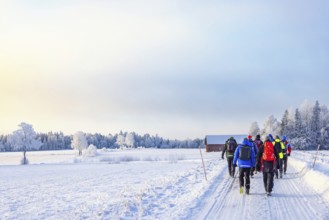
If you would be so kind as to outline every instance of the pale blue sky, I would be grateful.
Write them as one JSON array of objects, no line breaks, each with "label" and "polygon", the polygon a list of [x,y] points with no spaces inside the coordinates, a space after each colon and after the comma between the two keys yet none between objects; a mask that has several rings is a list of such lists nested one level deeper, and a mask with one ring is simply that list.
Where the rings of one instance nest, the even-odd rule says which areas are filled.
[{"label": "pale blue sky", "polygon": [[14,130],[20,122],[24,121],[33,125],[36,131],[63,131],[68,134],[81,130],[87,132],[116,133],[121,130],[155,134],[165,137],[180,139],[202,137],[208,134],[232,134],[247,133],[252,122],[258,120],[260,127],[265,118],[272,114],[280,120],[285,109],[297,107],[306,99],[328,105],[329,101],[328,91],[329,75],[329,1],[189,1],[185,0],[131,1],[22,1],[0,1],[0,133],[8,133]]}]

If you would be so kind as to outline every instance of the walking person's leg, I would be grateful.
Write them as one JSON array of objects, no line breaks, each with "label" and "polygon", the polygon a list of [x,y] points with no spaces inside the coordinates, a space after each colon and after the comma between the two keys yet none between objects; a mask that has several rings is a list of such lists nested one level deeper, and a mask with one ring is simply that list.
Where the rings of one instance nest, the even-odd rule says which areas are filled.
[{"label": "walking person's leg", "polygon": [[250,175],[252,179],[253,177],[255,168],[253,166],[250,171]]},{"label": "walking person's leg", "polygon": [[232,165],[231,175],[232,174],[231,176],[234,177],[235,173],[235,167],[233,165],[233,156],[231,160],[232,162],[231,161]]},{"label": "walking person's leg", "polygon": [[288,157],[286,156],[284,159],[284,174],[286,174],[287,168]]},{"label": "walking person's leg", "polygon": [[272,191],[273,190],[274,184],[274,173],[272,172],[268,172],[268,192],[270,196]]},{"label": "walking person's leg", "polygon": [[279,162],[280,166],[279,168],[280,172],[280,178],[282,178],[283,168],[283,161],[284,163],[283,159],[278,160],[281,162]]},{"label": "walking person's leg", "polygon": [[276,164],[274,169],[276,178],[278,179],[278,173],[280,172],[278,172],[280,165],[280,161],[279,159],[277,164]]},{"label": "walking person's leg", "polygon": [[239,177],[240,189],[240,193],[243,193],[244,183],[244,168],[239,168]]},{"label": "walking person's leg", "polygon": [[232,176],[232,170],[233,164],[232,163],[233,159],[229,157],[227,157],[228,167],[229,175]]},{"label": "walking person's leg", "polygon": [[246,179],[245,183],[246,182],[245,186],[246,190],[246,194],[249,194],[250,186],[250,176],[251,168],[245,168],[245,181]]},{"label": "walking person's leg", "polygon": [[263,171],[263,182],[266,193],[268,189],[268,185],[267,181],[268,177],[267,172]]}]

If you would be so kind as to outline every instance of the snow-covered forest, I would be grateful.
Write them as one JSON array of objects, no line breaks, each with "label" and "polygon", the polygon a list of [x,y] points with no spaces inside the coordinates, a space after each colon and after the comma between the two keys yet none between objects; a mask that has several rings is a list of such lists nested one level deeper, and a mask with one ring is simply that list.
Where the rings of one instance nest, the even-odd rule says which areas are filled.
[{"label": "snow-covered forest", "polygon": [[[250,127],[248,133],[254,136],[259,133],[264,138],[266,134],[281,135],[287,136],[288,140],[292,145],[294,149],[309,150],[315,150],[319,144],[321,149],[329,149],[329,111],[328,106],[324,105],[321,106],[317,100],[315,103],[305,100],[299,108],[285,110],[280,121],[272,115],[265,119],[262,127],[258,126],[258,122],[253,122]],[[83,133],[86,139],[88,146],[92,145],[99,149],[104,148],[136,148],[140,147],[151,148],[191,148],[204,147],[204,136],[196,139],[176,140],[163,138],[157,135],[153,135],[147,134],[141,135],[134,132],[123,132],[121,131],[117,134],[111,134],[105,135],[97,133],[93,134],[87,133]],[[66,135],[61,132],[50,132],[46,133],[36,133],[35,138],[39,147],[32,147],[27,150],[61,150],[73,148],[72,143],[75,134],[71,135]],[[23,151],[24,145],[18,146],[11,140],[19,130],[7,135],[0,135],[0,151],[4,152],[15,151]]]},{"label": "snow-covered forest", "polygon": [[320,149],[329,149],[329,113],[328,106],[324,105],[321,106],[317,100],[314,104],[309,101],[305,100],[299,108],[294,109],[289,109],[285,110],[281,119],[281,120],[276,119],[272,114],[267,118],[265,120],[262,128],[259,127],[257,122],[253,122],[250,128],[249,133],[252,135],[261,134],[263,137],[268,134],[278,135],[283,136],[284,134],[288,138],[294,149],[309,150],[313,150],[317,149],[317,146],[320,145]]},{"label": "snow-covered forest", "polygon": [[[87,141],[88,145],[94,145],[99,149],[104,148],[108,148],[112,149],[117,148],[136,148],[140,147],[151,148],[197,148],[200,144],[203,145],[203,138],[199,139],[176,140],[167,139],[160,137],[157,135],[152,135],[148,134],[140,135],[134,132],[121,132],[113,135],[111,134],[105,135],[97,133],[93,134],[87,133],[83,133]],[[36,133],[36,139],[42,143],[42,144],[39,150],[57,150],[72,149],[71,145],[73,140],[74,135],[66,135],[61,132],[51,132],[47,133]],[[0,135],[0,151],[6,152],[11,151],[20,151],[23,150],[16,147],[10,142],[10,135]]]}]

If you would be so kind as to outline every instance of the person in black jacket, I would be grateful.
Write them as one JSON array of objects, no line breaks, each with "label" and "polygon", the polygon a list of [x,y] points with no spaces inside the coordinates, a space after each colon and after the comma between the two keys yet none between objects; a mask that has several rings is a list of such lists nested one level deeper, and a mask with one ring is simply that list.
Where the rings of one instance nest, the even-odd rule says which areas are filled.
[{"label": "person in black jacket", "polygon": [[274,179],[274,173],[276,169],[276,165],[279,161],[279,155],[273,144],[270,140],[270,137],[267,136],[264,143],[260,148],[257,155],[256,160],[256,167],[257,171],[263,171],[263,179],[265,190],[267,195],[270,196],[274,185],[273,177]]},{"label": "person in black jacket", "polygon": [[233,177],[234,177],[235,171],[235,167],[233,165],[233,161],[234,153],[237,147],[237,143],[234,137],[230,137],[226,142],[224,148],[222,152],[222,159],[224,159],[224,155],[226,151],[226,157],[228,164],[228,171],[230,176]]}]

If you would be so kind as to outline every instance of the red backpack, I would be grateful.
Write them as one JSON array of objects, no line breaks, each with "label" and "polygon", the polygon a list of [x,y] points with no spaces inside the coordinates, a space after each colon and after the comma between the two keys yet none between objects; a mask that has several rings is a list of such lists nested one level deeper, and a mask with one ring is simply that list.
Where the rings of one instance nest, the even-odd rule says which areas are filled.
[{"label": "red backpack", "polygon": [[266,141],[264,144],[264,149],[262,157],[264,161],[274,161],[275,159],[274,148],[273,144],[269,141]]}]

